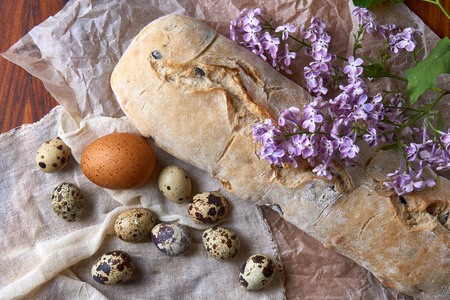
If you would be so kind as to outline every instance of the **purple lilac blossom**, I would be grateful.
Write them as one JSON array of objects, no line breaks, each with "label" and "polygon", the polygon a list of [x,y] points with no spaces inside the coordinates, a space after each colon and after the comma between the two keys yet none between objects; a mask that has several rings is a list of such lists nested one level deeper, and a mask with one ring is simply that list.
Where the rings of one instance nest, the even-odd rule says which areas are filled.
[{"label": "purple lilac blossom", "polygon": [[419,129],[415,127],[413,132],[418,133],[422,136],[422,143],[410,143],[409,146],[405,146],[404,151],[406,155],[406,159],[414,168],[410,166],[407,170],[402,172],[402,163],[397,171],[388,175],[388,177],[392,177],[395,179],[391,182],[386,182],[385,186],[392,188],[400,195],[409,193],[415,190],[421,190],[425,188],[434,186],[436,183],[434,178],[425,178],[423,174],[424,167],[436,168],[437,171],[445,171],[450,170],[450,153],[446,143],[449,139],[448,133],[439,132],[435,139],[430,139],[426,132],[425,128]]},{"label": "purple lilac blossom", "polygon": [[249,10],[248,14],[244,17],[242,19],[242,23],[243,25],[258,26],[260,23],[260,21],[257,16],[261,15],[261,11],[256,10]]},{"label": "purple lilac blossom", "polygon": [[295,59],[296,57],[296,52],[291,52],[289,49],[289,45],[287,44],[285,44],[285,52],[282,53],[281,57],[284,61],[285,66],[289,66],[291,63],[291,59]]},{"label": "purple lilac blossom", "polygon": [[309,92],[318,96],[327,94],[328,90],[325,86],[331,77],[332,68],[331,61],[335,61],[336,57],[328,53],[329,44],[331,39],[327,32],[326,26],[323,21],[318,18],[313,18],[310,27],[306,28],[304,25],[301,29],[303,39],[311,43],[311,49],[307,50],[306,54],[311,56],[314,60],[314,61],[304,68],[304,74]]},{"label": "purple lilac blossom", "polygon": [[268,51],[271,55],[274,60],[277,56],[277,53],[279,48],[280,40],[279,38],[273,35],[266,31],[263,36],[264,37],[264,41],[262,42],[263,48],[264,50]]},{"label": "purple lilac blossom", "polygon": [[416,33],[420,34],[424,34],[420,30],[411,28],[405,28],[404,30],[398,33],[389,35],[389,39],[390,43],[391,51],[395,53],[399,53],[402,49],[404,49],[409,52],[415,51],[414,50],[417,44],[414,34]]},{"label": "purple lilac blossom", "polygon": [[415,161],[420,149],[420,145],[419,145],[415,143],[411,143],[410,146],[406,147],[406,151],[407,157],[406,156],[407,161]]},{"label": "purple lilac blossom", "polygon": [[424,178],[423,173],[423,169],[424,167],[422,163],[418,163],[418,170],[415,170],[410,167],[405,171],[402,172],[403,161],[402,161],[398,170],[393,173],[387,174],[387,177],[391,177],[395,179],[389,182],[385,182],[384,185],[395,190],[398,195],[408,194],[415,190],[421,191],[426,187],[433,187],[436,183],[433,178]]},{"label": "purple lilac blossom", "polygon": [[[301,111],[296,106],[283,111],[278,120],[278,125],[271,119],[253,126],[255,141],[261,143],[260,157],[281,166],[287,162],[298,167],[298,159],[304,158],[313,168],[313,172],[332,180],[333,161],[337,160],[348,166],[359,153],[360,149],[356,141],[358,137],[372,147],[384,142],[395,143],[397,137],[394,133],[382,134],[394,130],[407,119],[402,113],[402,106],[405,102],[399,94],[391,98],[378,94],[369,98],[369,91],[362,77],[362,59],[350,56],[346,65],[340,71],[340,82],[336,84],[329,81],[339,71],[330,63],[337,58],[328,52],[331,39],[327,32],[325,24],[319,18],[313,18],[310,27],[301,26],[302,39],[312,44],[305,53],[314,60],[303,70],[309,92],[317,97]],[[403,148],[408,166],[402,170],[403,161],[397,171],[387,175],[394,180],[383,183],[401,195],[436,185],[434,179],[424,177],[423,170],[427,167],[435,167],[439,170],[450,170],[450,131],[441,133],[432,141],[423,129],[407,129],[401,134],[409,136],[420,135],[423,143],[412,142]],[[289,50],[288,44],[284,44],[285,51],[280,51],[283,42],[295,28],[288,23],[276,28],[277,36],[258,28],[265,21],[261,16],[262,10],[243,10],[237,19],[231,22],[231,38],[265,59],[276,68],[290,72],[287,68],[297,54]],[[392,51],[398,52],[402,49],[412,51],[415,47],[414,34],[422,32],[411,28],[402,30],[396,25],[380,25],[374,20],[371,11],[356,7],[352,14],[358,17],[359,24],[370,34],[377,32],[390,37]],[[328,91],[328,86],[341,92],[336,97],[329,99],[322,98]],[[346,77],[347,83],[342,82]]]},{"label": "purple lilac blossom", "polygon": [[360,24],[369,34],[373,34],[380,31],[380,26],[376,20],[374,18],[372,12],[371,12],[365,8],[355,7],[352,12],[352,14],[358,17],[358,24]]},{"label": "purple lilac blossom", "polygon": [[332,178],[332,175],[330,171],[328,169],[328,165],[324,164],[320,164],[314,168],[313,171],[315,173],[319,176],[321,176],[325,177],[329,180],[333,179]]},{"label": "purple lilac blossom", "polygon": [[379,25],[377,21],[374,19],[373,15],[370,11],[365,8],[355,7],[352,12],[352,14],[358,17],[358,24],[362,26],[366,31],[367,33],[371,34],[380,33],[389,43],[391,51],[397,54],[403,49],[409,52],[413,52],[417,44],[414,35],[415,33],[422,34],[424,33],[420,30],[411,28],[406,28],[403,30],[395,24]]},{"label": "purple lilac blossom", "polygon": [[284,40],[288,39],[289,35],[289,33],[292,33],[296,31],[297,29],[297,27],[293,25],[289,24],[291,23],[286,23],[286,24],[279,26],[275,29],[275,32],[282,32],[282,40]]},{"label": "purple lilac blossom", "polygon": [[442,143],[443,143],[446,150],[449,151],[450,149],[450,130],[449,128],[447,133],[445,133],[441,131],[439,133],[441,134],[440,139]]},{"label": "purple lilac blossom", "polygon": [[367,133],[363,135],[363,139],[367,142],[370,147],[373,147],[377,145],[379,138],[379,136],[375,128],[368,128],[367,131]]},{"label": "purple lilac blossom", "polygon": [[359,66],[364,62],[361,58],[356,58],[356,59],[352,56],[351,55],[348,59],[348,66],[347,64],[344,68],[344,72],[350,77],[353,77],[361,75],[363,71],[363,68]]},{"label": "purple lilac blossom", "polygon": [[370,21],[373,19],[373,15],[370,11],[365,8],[357,7],[355,7],[352,12],[353,15],[358,17],[358,24],[364,25],[365,22]]},{"label": "purple lilac blossom", "polygon": [[343,138],[341,144],[339,148],[340,153],[343,158],[345,158],[347,157],[351,159],[355,157],[356,157],[359,152],[359,148],[355,143],[354,139],[351,138],[347,136],[346,136],[344,137]]},{"label": "purple lilac blossom", "polygon": [[286,122],[290,122],[294,124],[297,124],[299,119],[298,120],[300,113],[300,109],[296,107],[290,107],[290,108],[283,111],[280,116],[278,120],[278,124],[281,126],[284,126],[288,123]]},{"label": "purple lilac blossom", "polygon": [[384,39],[388,39],[389,35],[393,35],[397,33],[400,29],[397,25],[393,24],[389,24],[385,25],[380,25],[379,29],[380,35],[381,33]]},{"label": "purple lilac blossom", "polygon": [[[367,94],[367,88],[362,78],[361,61],[352,57],[342,71],[347,78],[348,85],[340,85],[341,93],[333,99],[326,100],[319,96],[315,97],[314,101],[304,107],[301,115],[299,109],[292,107],[282,112],[278,122],[277,132],[282,132],[284,138],[275,143],[279,149],[283,150],[284,156],[272,160],[280,164],[294,160],[297,165],[296,159],[301,158],[306,159],[313,167],[313,172],[330,180],[333,167],[332,160],[339,160],[348,166],[359,153],[360,149],[356,142],[357,135],[352,129],[356,127],[367,128],[361,135],[365,135],[362,139],[371,146],[375,146],[382,141],[381,132],[394,129],[391,127],[381,127],[378,118],[383,117],[386,110],[383,105],[382,96],[378,94],[371,98]],[[315,60],[303,70],[311,93],[324,94],[327,92],[316,93],[317,89],[324,88],[320,62]],[[328,53],[325,46],[318,52],[310,51],[316,58]],[[313,29],[303,29],[307,32],[326,32],[326,30],[317,30],[317,24],[323,24],[317,19]],[[322,39],[309,35],[308,37],[316,41]],[[398,111],[394,110],[391,112],[395,115]]]},{"label": "purple lilac blossom", "polygon": [[248,24],[243,26],[243,28],[246,33],[243,36],[243,40],[250,43],[251,42],[255,44],[258,42],[258,34],[261,30],[262,29],[261,26],[251,26]]},{"label": "purple lilac blossom", "polygon": [[287,41],[286,41],[290,34],[296,31],[297,27],[289,23],[276,27],[275,34],[271,34],[269,30],[263,30],[263,25],[267,25],[268,23],[261,15],[265,12],[258,8],[249,10],[245,9],[240,12],[238,17],[230,22],[230,38],[237,43],[242,45],[266,61],[279,71],[282,70],[288,74],[292,74],[292,72],[289,68],[292,59],[296,58],[296,52],[290,51]]},{"label": "purple lilac blossom", "polygon": [[439,131],[440,136],[436,136],[435,140],[425,139],[429,137],[424,133],[424,138],[423,143],[419,144],[420,150],[418,156],[421,160],[425,164],[430,167],[435,167],[439,171],[443,171],[450,170],[450,152],[448,146],[444,141],[447,141],[448,137],[448,134]]}]

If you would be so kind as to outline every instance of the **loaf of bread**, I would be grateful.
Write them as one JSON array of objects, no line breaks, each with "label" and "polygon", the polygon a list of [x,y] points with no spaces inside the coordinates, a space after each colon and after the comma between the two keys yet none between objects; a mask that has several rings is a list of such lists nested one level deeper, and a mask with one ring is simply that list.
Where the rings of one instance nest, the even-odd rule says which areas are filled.
[{"label": "loaf of bread", "polygon": [[257,205],[272,205],[289,221],[325,245],[348,257],[369,270],[385,285],[419,298],[430,299],[450,299],[450,222],[447,217],[450,210],[450,182],[444,178],[436,177],[437,184],[434,188],[401,197],[382,185],[387,175],[398,163],[397,153],[379,150],[359,159],[356,166],[349,169],[337,166],[332,180],[316,176],[306,164],[297,168],[287,165],[282,168],[260,159],[258,155],[260,145],[254,143],[251,126],[268,118],[277,120],[281,111],[292,106],[302,107],[312,100],[306,91],[280,74],[257,56],[221,35],[200,21],[181,15],[168,15],[153,22],[141,31],[131,44],[114,70],[111,79],[111,86],[123,110],[144,136],[153,138],[156,145],[174,156],[208,172],[223,183],[227,190]]}]

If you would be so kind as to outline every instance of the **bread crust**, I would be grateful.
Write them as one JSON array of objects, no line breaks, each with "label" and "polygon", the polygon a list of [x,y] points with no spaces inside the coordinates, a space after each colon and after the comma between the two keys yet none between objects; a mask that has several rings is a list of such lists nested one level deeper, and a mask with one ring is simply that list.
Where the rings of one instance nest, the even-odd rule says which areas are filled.
[{"label": "bread crust", "polygon": [[355,167],[348,169],[338,166],[331,181],[316,176],[306,164],[295,169],[290,166],[279,168],[258,157],[258,145],[253,142],[252,125],[270,118],[276,120],[282,110],[293,106],[302,107],[312,100],[306,91],[280,74],[257,56],[222,36],[200,21],[181,15],[169,15],[156,20],[143,29],[131,44],[115,68],[111,78],[111,86],[122,109],[144,136],[153,138],[156,145],[174,156],[208,172],[223,183],[227,189],[244,199],[259,205],[272,204],[286,219],[330,248],[348,257],[369,270],[385,285],[415,297],[427,299],[450,299],[450,240],[448,214],[450,207],[450,182],[444,178],[436,177],[437,184],[434,188],[400,198],[382,185],[392,167],[390,162],[398,160],[397,153],[378,150],[371,152],[369,156],[360,159]]}]

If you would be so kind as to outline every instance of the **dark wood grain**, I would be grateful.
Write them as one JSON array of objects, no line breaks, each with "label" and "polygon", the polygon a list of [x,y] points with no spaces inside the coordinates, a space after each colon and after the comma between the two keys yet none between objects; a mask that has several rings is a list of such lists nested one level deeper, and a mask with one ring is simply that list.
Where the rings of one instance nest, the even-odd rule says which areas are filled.
[{"label": "dark wood grain", "polygon": [[[418,0],[405,0],[404,3],[416,14],[439,36],[442,38],[445,37],[450,37],[450,22],[443,12],[439,8],[438,6]],[[450,13],[450,0],[440,0],[441,3],[446,10],[446,11]]]},{"label": "dark wood grain", "polygon": [[[0,60],[0,69],[2,76],[0,83],[0,111],[4,113],[0,125],[2,133],[26,123],[32,123],[40,119],[52,109],[57,103],[45,89],[42,82],[30,75],[24,70],[1,57]],[[42,22],[50,16],[55,14],[64,7],[65,0],[25,0],[5,1],[1,0],[0,5],[0,51],[4,52],[13,44],[34,27]]]},{"label": "dark wood grain", "polygon": [[[0,57],[0,70],[2,77],[0,84],[0,111],[4,113],[0,123],[2,133],[23,124],[36,122],[51,110],[57,103],[45,89],[42,83],[17,66]],[[0,0],[0,51],[4,52],[13,44],[34,27],[63,8],[66,1],[62,0]],[[441,37],[450,36],[450,22],[436,5],[417,0],[405,0],[405,4],[414,12]],[[445,8],[450,12],[450,0],[441,0]]]}]

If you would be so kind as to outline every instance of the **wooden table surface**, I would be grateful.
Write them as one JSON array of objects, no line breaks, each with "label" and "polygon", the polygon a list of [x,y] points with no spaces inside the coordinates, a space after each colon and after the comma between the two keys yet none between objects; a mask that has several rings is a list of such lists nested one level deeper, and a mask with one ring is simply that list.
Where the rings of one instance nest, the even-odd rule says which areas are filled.
[{"label": "wooden table surface", "polygon": [[[0,84],[0,110],[4,116],[0,121],[1,134],[23,124],[36,122],[58,104],[45,89],[42,83],[21,68],[0,57],[0,70],[3,75]],[[4,52],[12,45],[34,27],[59,11],[65,4],[66,0],[18,0],[12,1],[0,0],[0,52]],[[440,37],[450,36],[450,22],[436,5],[417,0],[405,0],[406,4]],[[446,10],[450,12],[450,0],[441,0]]]}]

